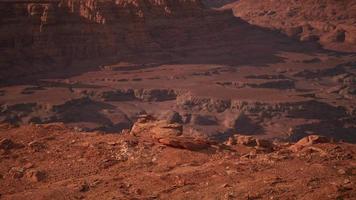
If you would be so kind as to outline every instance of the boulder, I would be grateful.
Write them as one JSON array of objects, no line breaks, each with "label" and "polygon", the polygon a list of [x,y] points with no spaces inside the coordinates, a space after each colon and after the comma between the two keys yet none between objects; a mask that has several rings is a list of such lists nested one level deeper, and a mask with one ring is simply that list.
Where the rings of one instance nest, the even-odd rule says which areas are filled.
[{"label": "boulder", "polygon": [[298,145],[305,146],[309,146],[315,144],[322,143],[326,143],[330,142],[330,139],[324,136],[316,135],[310,135],[308,136],[303,138],[296,143]]},{"label": "boulder", "polygon": [[143,115],[145,116],[140,116],[136,123],[135,122],[130,132],[130,134],[134,135],[135,136],[149,136],[155,139],[158,139],[166,137],[174,137],[182,135],[183,131],[183,127],[181,124],[177,123],[169,123],[165,120],[161,120],[159,121],[155,120],[152,116],[148,115]]},{"label": "boulder", "polygon": [[137,121],[132,127],[130,131],[130,134],[136,136],[142,136],[144,134],[146,135],[155,125],[156,124],[152,122],[147,120],[148,119],[141,118],[137,120]]},{"label": "boulder", "polygon": [[324,136],[316,135],[310,135],[301,139],[296,143],[289,148],[293,151],[298,151],[304,148],[305,147],[310,146],[316,144],[323,143],[327,143],[332,141],[328,138]]},{"label": "boulder", "polygon": [[164,124],[158,124],[151,129],[151,133],[152,138],[157,139],[159,139],[171,137],[177,137],[183,134],[183,126],[180,124],[168,124],[162,123]]}]

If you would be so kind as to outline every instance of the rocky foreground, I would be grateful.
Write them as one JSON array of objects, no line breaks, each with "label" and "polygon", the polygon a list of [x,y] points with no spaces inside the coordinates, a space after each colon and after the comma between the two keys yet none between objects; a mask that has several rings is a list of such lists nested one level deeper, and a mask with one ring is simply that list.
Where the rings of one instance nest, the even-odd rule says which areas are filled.
[{"label": "rocky foreground", "polygon": [[[69,126],[88,131],[120,132],[132,127],[138,115],[147,113],[166,120],[171,115],[178,115],[185,127],[184,132],[203,136],[223,138],[233,132],[271,139],[278,138],[295,142],[312,133],[319,133],[325,136],[355,143],[356,119],[356,54],[331,51],[322,49],[316,40],[300,41],[270,29],[262,28],[263,24],[252,23],[260,17],[267,17],[264,22],[276,23],[284,21],[299,30],[305,28],[298,22],[304,21],[312,26],[313,19],[340,25],[353,23],[352,2],[326,4],[326,8],[335,8],[338,16],[342,16],[344,6],[348,8],[344,20],[322,15],[322,8],[318,7],[316,14],[308,12],[319,3],[309,0],[304,8],[300,2],[282,4],[277,1],[242,1],[160,0],[102,0],[66,0],[40,1],[22,0],[16,1],[2,0],[0,7],[0,122],[21,125],[32,123],[42,124],[62,122]],[[286,4],[293,10],[298,7],[296,16],[281,20]],[[352,44],[352,30],[345,28],[344,40],[336,44]],[[230,6],[240,18],[234,16],[231,10],[217,9],[229,2],[235,6]],[[320,34],[315,27],[310,33],[314,35]]]},{"label": "rocky foreground", "polygon": [[59,123],[40,125],[30,125],[18,127],[2,124],[0,131],[0,199],[309,199],[352,199],[356,198],[355,183],[355,172],[356,166],[355,157],[356,145],[336,141],[317,135],[311,135],[294,144],[253,138],[249,136],[233,135],[223,143],[184,135],[180,124],[155,119],[148,115],[140,117],[131,130],[125,130],[120,134],[105,134],[98,132],[79,132],[78,130],[70,129]]}]

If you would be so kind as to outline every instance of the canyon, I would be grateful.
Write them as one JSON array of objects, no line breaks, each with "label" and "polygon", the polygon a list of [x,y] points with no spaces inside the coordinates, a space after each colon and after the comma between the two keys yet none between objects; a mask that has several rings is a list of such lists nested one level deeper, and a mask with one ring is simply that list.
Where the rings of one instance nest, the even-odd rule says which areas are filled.
[{"label": "canyon", "polygon": [[0,0],[0,199],[133,199],[351,199],[355,198],[354,185],[356,126],[356,56],[355,1],[317,0],[298,1],[226,0],[216,1],[202,0]]}]

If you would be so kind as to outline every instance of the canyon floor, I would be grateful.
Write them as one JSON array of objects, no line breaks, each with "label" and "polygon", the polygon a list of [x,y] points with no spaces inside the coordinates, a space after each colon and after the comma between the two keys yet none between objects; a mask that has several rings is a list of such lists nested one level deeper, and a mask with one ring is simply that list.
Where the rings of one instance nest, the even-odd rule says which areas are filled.
[{"label": "canyon floor", "polygon": [[[157,32],[150,32],[160,43],[160,49],[149,51],[140,49],[108,57],[74,61],[68,66],[57,67],[50,70],[36,71],[30,67],[21,67],[22,75],[7,77],[6,72],[14,73],[10,69],[1,74],[0,91],[0,199],[335,199],[355,199],[355,194],[356,91],[356,55],[349,46],[346,51],[326,50],[316,41],[291,38],[278,31],[253,25],[225,10],[214,9],[196,17],[183,17],[152,21],[149,26],[157,26]],[[329,139],[296,148],[295,143],[311,135]],[[248,142],[230,142],[237,135]],[[156,126],[165,137],[152,136],[151,132],[157,133]],[[143,115],[150,121],[147,126],[141,124]],[[248,21],[255,13],[247,13],[245,17]],[[133,130],[141,126],[145,127],[136,134]],[[253,146],[249,140],[257,141]]]},{"label": "canyon floor", "polygon": [[9,123],[18,124],[63,122],[70,126],[90,131],[99,130],[110,132],[120,132],[131,127],[139,114],[147,113],[163,119],[177,115],[185,126],[185,132],[223,139],[232,134],[238,133],[273,139],[277,138],[285,140],[295,141],[311,133],[316,133],[355,143],[356,89],[356,56],[352,53],[343,53],[324,50],[313,43],[302,43],[288,38],[278,33],[262,30],[237,22],[239,26],[233,26],[226,36],[243,30],[245,39],[236,41],[226,41],[222,40],[218,43],[206,43],[207,47],[201,46],[184,49],[177,49],[169,55],[156,55],[151,53],[123,61],[93,66],[89,63],[81,68],[55,71],[48,73],[11,79],[10,82],[0,88],[0,121]]}]

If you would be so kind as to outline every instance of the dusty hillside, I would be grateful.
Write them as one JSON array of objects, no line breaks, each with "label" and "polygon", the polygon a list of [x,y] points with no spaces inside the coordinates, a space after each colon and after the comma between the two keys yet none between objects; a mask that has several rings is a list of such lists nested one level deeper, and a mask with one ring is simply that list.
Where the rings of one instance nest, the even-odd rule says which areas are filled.
[{"label": "dusty hillside", "polygon": [[302,140],[296,144],[274,143],[262,140],[256,140],[251,137],[241,136],[232,138],[225,144],[214,144],[195,139],[186,140],[173,127],[177,124],[166,124],[164,128],[149,128],[152,123],[156,124],[160,122],[140,120],[133,132],[120,134],[102,134],[98,132],[80,132],[65,128],[62,124],[33,125],[14,128],[2,125],[0,132],[0,199],[152,199],[309,199],[352,199],[356,198],[355,187],[355,145],[332,142],[326,138],[318,136],[311,136]]},{"label": "dusty hillside", "polygon": [[356,51],[356,2],[353,0],[345,0],[341,1],[337,0],[307,0],[303,1],[295,0],[273,0],[269,1],[259,0],[240,0],[233,9],[236,16],[240,17],[252,24],[270,28],[280,30],[289,36],[298,38],[302,41],[319,41],[324,47],[344,51]]}]

